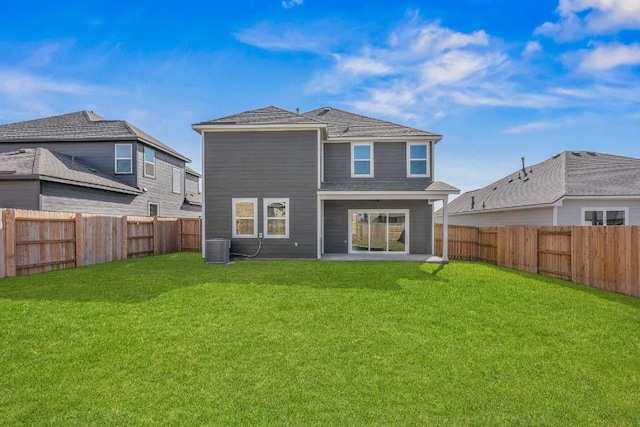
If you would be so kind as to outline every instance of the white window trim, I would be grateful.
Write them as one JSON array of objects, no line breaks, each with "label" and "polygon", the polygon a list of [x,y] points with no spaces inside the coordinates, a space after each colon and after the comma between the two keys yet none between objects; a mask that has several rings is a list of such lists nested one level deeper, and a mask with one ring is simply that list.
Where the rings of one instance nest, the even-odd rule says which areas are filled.
[{"label": "white window trim", "polygon": [[[264,226],[263,226],[265,238],[281,239],[285,239],[289,238],[290,211],[289,198],[263,198],[263,216]],[[285,219],[285,235],[270,235],[268,229],[268,205],[271,203],[284,203],[286,211],[284,221]]]},{"label": "white window trim", "polygon": [[153,202],[149,201],[148,204],[148,208],[147,213],[148,211],[148,216],[152,216],[151,213],[151,205],[156,205],[157,209],[157,215],[154,215],[158,217],[160,216],[160,204],[157,202]]},{"label": "white window trim", "polygon": [[[154,178],[156,177],[156,154],[155,150],[152,149],[147,147],[144,147],[143,154],[143,174],[145,177]],[[154,162],[148,162],[146,159],[146,154],[147,150],[153,153]],[[153,166],[153,174],[148,174],[146,168],[147,163],[148,164],[152,164]]]},{"label": "white window trim", "polygon": [[[351,143],[351,178],[369,178],[374,177],[374,142],[366,142],[364,143]],[[354,157],[354,152],[357,146],[370,146],[370,174],[355,174],[355,163],[356,159]]]},{"label": "white window trim", "polygon": [[[133,173],[133,148],[132,144],[115,144],[114,149],[114,174],[129,174]],[[118,171],[118,160],[129,160],[131,165],[129,171]],[[129,146],[129,157],[117,157],[118,146]]]},{"label": "white window trim", "polygon": [[[348,209],[348,221],[349,225],[348,236],[348,254],[410,254],[410,240],[410,210],[406,209]],[[352,218],[353,214],[366,213],[370,215],[371,212],[388,213],[401,213],[405,215],[405,251],[353,251],[352,248],[353,231],[351,225]],[[388,229],[388,223],[387,225],[387,231]]]},{"label": "white window trim", "polygon": [[[172,166],[172,192],[175,194],[182,194],[182,181],[183,183],[182,175],[182,171],[179,167]],[[177,178],[178,178],[177,182],[178,186],[177,187],[177,192],[176,189],[176,172],[178,173]]]},{"label": "white window trim", "polygon": [[[258,198],[232,198],[232,238],[258,238],[258,219],[257,215],[258,209]],[[236,229],[237,229],[236,224],[237,219],[249,219],[249,217],[236,217],[236,204],[243,202],[251,202],[254,204],[253,215],[254,228],[254,233],[250,235],[248,234],[237,234]]]},{"label": "white window trim", "polygon": [[[421,142],[408,142],[406,145],[406,157],[407,173],[407,177],[430,177],[429,159],[430,149],[430,144]],[[411,160],[424,160],[422,159],[411,159],[411,147],[419,145],[426,145],[426,158],[424,159],[426,163],[426,174],[411,174]]]},{"label": "white window trim", "polygon": [[606,222],[606,213],[609,211],[624,211],[625,215],[625,223],[622,225],[629,225],[629,207],[582,207],[581,210],[581,216],[580,221],[581,225],[589,226],[585,220],[585,212],[590,211],[603,211],[603,226],[607,226]]}]

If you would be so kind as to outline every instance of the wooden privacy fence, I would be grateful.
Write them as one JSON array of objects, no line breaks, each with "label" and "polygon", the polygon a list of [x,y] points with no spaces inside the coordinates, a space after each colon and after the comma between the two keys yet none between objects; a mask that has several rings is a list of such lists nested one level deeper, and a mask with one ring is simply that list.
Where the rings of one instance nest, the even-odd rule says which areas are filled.
[{"label": "wooden privacy fence", "polygon": [[0,217],[0,278],[19,275],[26,275],[55,270],[102,263],[122,259],[184,251],[200,251],[200,219],[92,215],[86,214],[2,209]]},{"label": "wooden privacy fence", "polygon": [[[640,226],[557,226],[551,227],[535,226],[489,227],[448,226],[449,249],[448,254],[450,259],[478,260],[520,270],[563,279],[590,286],[634,296],[640,297]],[[442,226],[438,224],[435,228],[435,253],[442,255]]]}]

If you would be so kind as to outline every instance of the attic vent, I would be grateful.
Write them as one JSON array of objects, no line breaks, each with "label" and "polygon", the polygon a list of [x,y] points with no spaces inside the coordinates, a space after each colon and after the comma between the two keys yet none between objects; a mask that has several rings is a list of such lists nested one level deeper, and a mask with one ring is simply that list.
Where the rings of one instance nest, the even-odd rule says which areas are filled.
[{"label": "attic vent", "polygon": [[596,152],[588,151],[587,154],[591,156],[597,156],[597,153]]},{"label": "attic vent", "polygon": [[330,107],[326,107],[323,109],[323,113],[324,111],[325,113],[331,111],[331,108]]},{"label": "attic vent", "polygon": [[493,187],[493,191],[497,190],[498,187]]},{"label": "attic vent", "polygon": [[511,179],[507,182],[509,183],[513,182],[513,179]]},{"label": "attic vent", "polygon": [[90,171],[94,173],[97,173],[97,170],[93,168],[89,168],[89,172]]},{"label": "attic vent", "polygon": [[475,196],[472,196],[471,199],[471,209],[473,210],[475,206]]},{"label": "attic vent", "polygon": [[583,155],[579,152],[572,152],[572,155],[579,157],[580,157]]},{"label": "attic vent", "polygon": [[560,153],[557,154],[551,157],[554,159],[558,158],[560,155]]}]

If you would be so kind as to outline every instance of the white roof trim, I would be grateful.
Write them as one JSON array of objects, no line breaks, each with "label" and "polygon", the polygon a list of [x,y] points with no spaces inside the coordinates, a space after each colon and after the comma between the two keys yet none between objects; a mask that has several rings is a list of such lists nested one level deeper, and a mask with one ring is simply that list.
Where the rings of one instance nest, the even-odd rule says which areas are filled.
[{"label": "white roof trim", "polygon": [[420,191],[327,191],[319,190],[317,193],[321,201],[322,200],[443,200],[447,198],[450,193],[442,192]]},{"label": "white roof trim", "polygon": [[334,143],[357,142],[404,142],[410,141],[415,142],[431,142],[435,143],[439,142],[442,138],[442,136],[415,136],[371,137],[350,137],[347,136],[343,137],[334,137],[328,138],[323,142],[328,143]]}]

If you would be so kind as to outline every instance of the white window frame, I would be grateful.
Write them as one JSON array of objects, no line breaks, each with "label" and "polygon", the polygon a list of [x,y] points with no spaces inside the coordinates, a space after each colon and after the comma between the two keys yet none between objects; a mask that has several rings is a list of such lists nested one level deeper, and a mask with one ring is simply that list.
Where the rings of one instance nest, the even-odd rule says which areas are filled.
[{"label": "white window frame", "polygon": [[[133,174],[133,144],[115,144],[114,151],[114,168],[115,174]],[[130,164],[130,169],[127,171],[118,171],[118,160],[129,160]],[[128,146],[129,150],[129,157],[118,157],[117,153],[118,153],[118,146]]]},{"label": "white window frame", "polygon": [[[143,174],[145,177],[154,178],[156,177],[156,151],[148,147],[144,147],[143,154]],[[146,169],[147,164],[153,165],[153,174],[151,174],[147,173],[147,167]],[[152,153],[153,155],[153,162],[148,162],[146,156],[147,158],[147,152]]]},{"label": "white window frame", "polygon": [[608,211],[624,211],[625,216],[624,221],[626,222],[622,225],[629,225],[629,207],[582,207],[581,210],[581,217],[580,222],[582,225],[589,226],[585,219],[585,212],[590,211],[599,211],[603,212],[603,226],[607,226],[607,215],[606,217]]},{"label": "white window frame", "polygon": [[[368,142],[366,143],[351,143],[351,178],[369,178],[374,177],[374,142]],[[370,149],[370,160],[369,158],[370,166],[370,174],[355,174],[355,148],[360,146],[368,146]],[[363,161],[365,160],[359,159],[356,161]]]},{"label": "white window frame", "polygon": [[173,166],[172,167],[172,192],[175,194],[181,194],[182,192],[182,172],[180,168]]},{"label": "white window frame", "polygon": [[[232,238],[258,238],[258,198],[232,198]],[[237,234],[237,219],[251,219],[251,217],[236,217],[236,204],[242,202],[252,202],[254,207],[253,212],[253,229],[255,231],[251,234]]]},{"label": "white window frame", "polygon": [[[263,198],[263,204],[264,238],[278,238],[285,239],[289,238],[290,210],[289,198]],[[285,205],[285,215],[284,219],[285,223],[285,235],[273,235],[269,234],[268,221],[270,219],[283,219],[279,217],[268,217],[268,205],[272,203],[281,203]]]},{"label": "white window frame", "polygon": [[[425,142],[407,142],[406,147],[407,177],[429,177],[430,175],[429,164],[430,144]],[[425,161],[426,165],[425,174],[411,174],[411,160],[416,161]],[[411,146],[426,146],[425,154],[427,158],[415,158],[415,159],[411,157]]]},{"label": "white window frame", "polygon": [[[154,216],[159,217],[160,215],[160,204],[157,202],[148,202],[148,216]],[[151,206],[154,205],[156,206],[156,215],[151,215]]]}]

